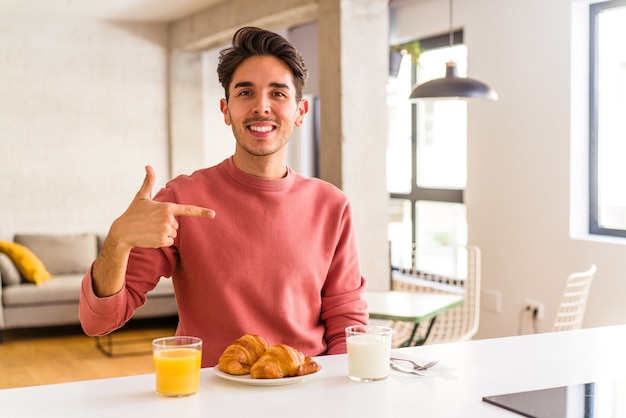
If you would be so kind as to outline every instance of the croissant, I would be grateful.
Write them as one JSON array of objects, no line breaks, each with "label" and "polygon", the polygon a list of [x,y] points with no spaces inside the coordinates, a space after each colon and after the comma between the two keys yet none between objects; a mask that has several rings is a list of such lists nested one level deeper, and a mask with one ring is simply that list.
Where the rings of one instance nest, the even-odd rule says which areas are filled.
[{"label": "croissant", "polygon": [[244,375],[250,373],[250,368],[261,356],[268,348],[268,345],[264,339],[258,335],[246,334],[236,340],[224,350],[218,361],[218,366],[220,370],[226,373],[234,375]]},{"label": "croissant", "polygon": [[254,363],[250,371],[251,377],[257,379],[271,379],[304,375],[319,371],[319,365],[309,357],[305,357],[300,351],[286,344],[276,344],[267,349],[258,361]]},{"label": "croissant", "polygon": [[310,374],[316,372],[320,369],[319,364],[315,362],[312,358],[308,357],[305,357],[304,362],[300,368],[300,369],[296,375],[300,376]]}]

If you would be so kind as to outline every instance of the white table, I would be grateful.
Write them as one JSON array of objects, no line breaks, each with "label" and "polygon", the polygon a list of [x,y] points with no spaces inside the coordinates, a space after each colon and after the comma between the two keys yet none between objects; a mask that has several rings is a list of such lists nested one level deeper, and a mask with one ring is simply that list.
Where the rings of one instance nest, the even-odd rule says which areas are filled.
[{"label": "white table", "polygon": [[[415,325],[409,338],[402,346],[421,345],[427,340],[438,315],[464,303],[464,295],[460,294],[427,293],[399,291],[377,291],[371,290],[364,293],[364,298],[367,302],[368,306],[369,317],[375,319],[383,319],[397,321],[413,322]],[[416,335],[420,323],[430,321],[425,335]]]},{"label": "white table", "polygon": [[183,417],[187,418],[198,417],[360,417],[384,418],[391,417],[520,417],[513,413],[482,401],[483,396],[596,381],[602,379],[623,379],[626,374],[626,325],[592,329],[397,349],[395,353],[417,360],[439,359],[440,363],[423,377],[407,375],[393,372],[387,380],[369,383],[352,382],[346,376],[347,360],[345,355],[317,357],[324,371],[306,381],[294,385],[277,387],[252,387],[226,381],[214,375],[213,369],[203,369],[200,393],[186,398],[161,398],[154,394],[153,375],[147,375],[23,388],[0,390],[1,415],[9,417]]}]

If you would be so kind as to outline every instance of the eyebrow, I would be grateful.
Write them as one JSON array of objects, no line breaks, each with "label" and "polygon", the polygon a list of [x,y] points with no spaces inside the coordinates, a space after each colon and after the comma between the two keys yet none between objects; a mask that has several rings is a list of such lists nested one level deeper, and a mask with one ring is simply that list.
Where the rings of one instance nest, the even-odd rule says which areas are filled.
[{"label": "eyebrow", "polygon": [[[248,81],[241,81],[243,82],[239,82],[234,85],[234,88],[251,87],[253,86],[253,83]],[[289,90],[289,85],[282,83],[276,82],[272,82],[269,84],[271,87],[285,89]]]}]

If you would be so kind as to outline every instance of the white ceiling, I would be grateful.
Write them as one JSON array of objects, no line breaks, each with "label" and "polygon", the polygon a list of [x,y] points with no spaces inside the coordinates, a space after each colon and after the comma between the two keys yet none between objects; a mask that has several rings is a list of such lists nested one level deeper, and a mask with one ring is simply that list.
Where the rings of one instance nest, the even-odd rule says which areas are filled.
[{"label": "white ceiling", "polygon": [[75,18],[105,20],[143,21],[160,22],[170,22],[187,16],[213,5],[227,0],[0,0],[0,17],[20,17],[29,16]]}]

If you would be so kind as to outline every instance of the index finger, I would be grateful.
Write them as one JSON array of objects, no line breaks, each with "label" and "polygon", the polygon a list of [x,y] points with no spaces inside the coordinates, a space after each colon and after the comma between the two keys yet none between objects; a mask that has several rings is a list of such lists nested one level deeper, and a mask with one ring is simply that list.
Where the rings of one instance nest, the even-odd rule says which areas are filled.
[{"label": "index finger", "polygon": [[185,216],[200,217],[215,218],[215,211],[211,209],[196,206],[192,205],[176,204],[172,204],[172,214],[176,216]]}]

